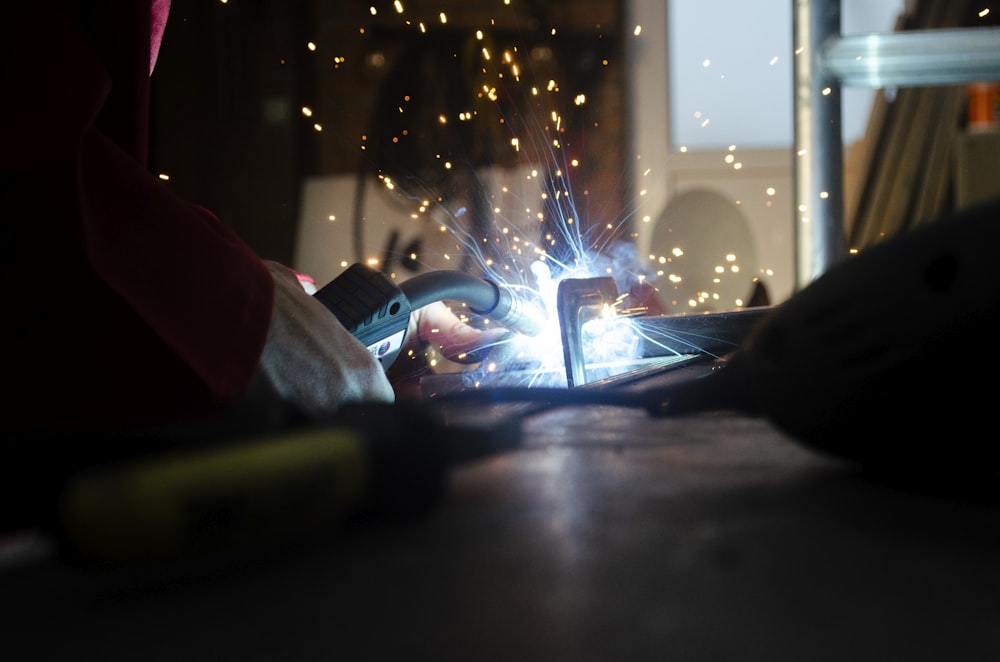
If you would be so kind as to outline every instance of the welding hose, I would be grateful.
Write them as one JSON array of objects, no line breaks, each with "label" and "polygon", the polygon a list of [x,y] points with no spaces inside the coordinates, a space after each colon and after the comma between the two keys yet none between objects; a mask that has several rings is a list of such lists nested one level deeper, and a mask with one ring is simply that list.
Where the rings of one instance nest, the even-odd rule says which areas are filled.
[{"label": "welding hose", "polygon": [[541,309],[523,298],[514,296],[508,288],[502,287],[491,281],[458,271],[439,270],[422,273],[398,284],[414,310],[436,301],[455,300],[467,304],[470,311],[478,315],[487,316],[498,325],[524,335],[535,336],[540,334],[547,322]]}]

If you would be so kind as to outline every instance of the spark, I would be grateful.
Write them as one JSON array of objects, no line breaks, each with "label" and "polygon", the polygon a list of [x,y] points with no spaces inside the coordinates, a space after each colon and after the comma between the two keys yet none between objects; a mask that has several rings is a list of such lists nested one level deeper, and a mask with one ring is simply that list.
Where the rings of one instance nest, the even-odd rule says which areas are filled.
[{"label": "spark", "polygon": [[[515,336],[504,341],[507,359],[492,359],[465,370],[471,387],[484,383],[491,374],[521,371],[531,385],[566,379],[555,307],[559,283],[568,278],[614,277],[623,296],[602,306],[598,315],[581,326],[588,363],[605,360],[626,363],[636,358],[639,345],[657,341],[643,325],[642,310],[627,301],[630,283],[651,284],[661,276],[672,287],[685,283],[681,246],[656,259],[658,271],[647,271],[636,262],[632,244],[618,245],[619,233],[631,218],[649,225],[655,218],[629,207],[616,213],[614,218],[593,218],[577,202],[590,192],[576,189],[574,178],[586,163],[578,156],[573,123],[577,113],[564,117],[568,105],[578,109],[593,103],[582,91],[560,96],[559,76],[549,76],[525,83],[520,82],[533,65],[546,65],[554,58],[550,48],[533,46],[528,50],[497,42],[489,35],[493,22],[469,35],[478,77],[468,89],[468,105],[435,109],[424,122],[446,128],[441,131],[462,131],[489,116],[491,129],[510,132],[503,142],[520,164],[537,164],[518,187],[490,189],[485,200],[472,201],[441,192],[439,182],[396,172],[394,177],[379,174],[382,186],[405,205],[403,218],[412,223],[427,223],[424,232],[435,231],[435,257],[465,271],[477,272],[541,305],[550,322],[538,337]],[[444,146],[427,156],[440,173],[464,173],[471,166]],[[429,264],[427,250],[408,246],[399,252],[413,264]],[[410,124],[407,129],[397,128],[391,138],[405,144],[405,135],[418,136],[423,128]],[[693,308],[719,297],[715,292],[704,290],[691,298]],[[412,119],[413,107],[407,98],[397,106],[401,119]],[[390,266],[387,254],[368,258],[368,264]],[[522,100],[533,108],[512,111],[506,104]],[[741,167],[732,152],[725,159],[730,166]],[[437,21],[447,25],[450,16],[440,11]],[[362,135],[361,148],[377,144]],[[313,109],[302,105],[303,116],[313,117]],[[404,14],[403,3],[394,2],[396,14]],[[491,322],[476,315],[476,323],[487,327]],[[698,113],[697,118],[706,127],[710,119]],[[643,27],[635,25],[632,34],[639,37]],[[735,256],[724,265],[737,268]],[[367,55],[364,64],[373,66],[372,55]],[[374,4],[368,9],[373,16],[377,14]],[[377,54],[384,67],[385,54]]]}]

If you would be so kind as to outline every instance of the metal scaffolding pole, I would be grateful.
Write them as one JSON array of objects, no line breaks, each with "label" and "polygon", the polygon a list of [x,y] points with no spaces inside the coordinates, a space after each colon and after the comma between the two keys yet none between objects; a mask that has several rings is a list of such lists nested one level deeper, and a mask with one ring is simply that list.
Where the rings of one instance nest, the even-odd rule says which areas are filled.
[{"label": "metal scaffolding pole", "polygon": [[796,263],[796,287],[801,288],[824,272],[845,254],[845,243],[843,203],[843,161],[841,119],[841,89],[839,79],[822,65],[822,48],[840,36],[840,3],[835,0],[793,0],[794,96],[794,144]]},{"label": "metal scaffolding pole", "polygon": [[796,260],[796,289],[804,287],[846,254],[843,195],[843,146],[841,124],[841,86],[878,88],[959,84],[984,80],[1000,80],[1000,29],[993,27],[919,30],[881,34],[841,36],[840,0],[793,0],[794,92],[794,149]]},{"label": "metal scaffolding pole", "polygon": [[844,36],[827,43],[820,56],[824,70],[835,76],[844,86],[869,88],[945,85],[997,80],[1000,75],[1000,27],[969,27],[964,28],[913,30],[893,33]]}]

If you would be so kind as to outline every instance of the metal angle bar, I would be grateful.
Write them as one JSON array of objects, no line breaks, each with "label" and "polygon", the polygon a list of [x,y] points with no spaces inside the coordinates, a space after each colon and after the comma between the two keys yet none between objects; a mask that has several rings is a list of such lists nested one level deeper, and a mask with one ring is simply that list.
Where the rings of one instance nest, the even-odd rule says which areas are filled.
[{"label": "metal angle bar", "polygon": [[845,86],[873,88],[948,85],[1000,79],[1000,28],[990,27],[915,30],[836,37],[825,42],[819,54],[820,67],[835,77]]},{"label": "metal angle bar", "polygon": [[583,353],[582,334],[581,329],[584,322],[599,317],[604,306],[612,306],[619,295],[614,279],[610,277],[595,277],[593,278],[566,278],[559,282],[557,293],[557,313],[560,329],[568,387],[573,388],[587,383],[586,368],[586,358]]}]

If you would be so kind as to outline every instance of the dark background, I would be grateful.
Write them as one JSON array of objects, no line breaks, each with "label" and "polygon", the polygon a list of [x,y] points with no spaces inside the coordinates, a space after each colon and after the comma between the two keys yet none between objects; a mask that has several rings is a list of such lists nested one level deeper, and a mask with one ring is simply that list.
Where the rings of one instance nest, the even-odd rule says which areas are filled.
[{"label": "dark background", "polygon": [[[242,0],[224,3],[199,0],[174,0],[153,81],[151,165],[179,195],[208,207],[264,257],[289,263],[293,260],[300,189],[304,177],[348,173],[411,175],[444,192],[464,186],[462,175],[477,166],[545,161],[549,139],[558,134],[564,155],[580,160],[573,184],[581,230],[622,213],[626,168],[623,111],[623,64],[620,49],[621,3],[616,0],[557,0],[514,3],[513,7],[498,2],[410,1],[401,15],[390,2]],[[523,71],[520,80],[496,77],[503,67],[497,56],[505,48],[514,48]],[[531,84],[544,85],[556,79],[560,89],[542,102],[528,94]],[[493,55],[485,72],[474,32],[483,29]],[[502,95],[496,104],[480,97],[481,80],[494,80]],[[475,120],[441,127],[437,116],[455,117],[461,110],[475,110]],[[450,179],[440,177],[435,161],[442,152],[457,164]],[[553,103],[564,120],[558,129],[549,121]],[[523,138],[521,152],[513,151],[509,141],[515,133]],[[586,93],[587,103],[577,107],[572,99]],[[523,137],[530,133],[538,141],[528,145]],[[398,110],[407,103],[405,118]]]}]

